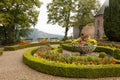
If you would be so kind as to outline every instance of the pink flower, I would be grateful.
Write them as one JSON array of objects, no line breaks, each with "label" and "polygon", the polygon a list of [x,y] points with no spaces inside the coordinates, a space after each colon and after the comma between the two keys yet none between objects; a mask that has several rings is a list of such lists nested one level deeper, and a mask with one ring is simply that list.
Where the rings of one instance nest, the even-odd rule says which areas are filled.
[{"label": "pink flower", "polygon": [[80,44],[85,45],[88,43],[84,41],[81,41]]}]

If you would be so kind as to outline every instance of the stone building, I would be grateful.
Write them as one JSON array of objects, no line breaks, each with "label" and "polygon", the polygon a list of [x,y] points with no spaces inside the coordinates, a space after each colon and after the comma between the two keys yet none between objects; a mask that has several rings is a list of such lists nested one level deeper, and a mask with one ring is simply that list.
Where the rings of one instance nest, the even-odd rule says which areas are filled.
[{"label": "stone building", "polygon": [[95,16],[95,37],[96,39],[100,39],[105,35],[104,32],[104,26],[103,28],[104,24],[103,21],[104,23],[104,13],[105,7],[109,6],[109,0],[106,0],[100,9]]},{"label": "stone building", "polygon": [[[105,7],[109,6],[109,0],[106,0],[100,9],[94,17],[95,17],[94,28],[95,26],[94,30],[95,31],[91,30],[89,31],[94,31],[90,33],[93,33],[94,32],[94,37],[97,39],[101,39],[104,35],[104,30],[103,26],[104,18],[103,18]],[[73,28],[73,36],[74,38],[78,38],[79,37],[79,33],[80,33],[78,28]],[[88,27],[88,29],[89,29],[89,28]],[[93,37],[93,36],[92,35],[92,37]]]}]

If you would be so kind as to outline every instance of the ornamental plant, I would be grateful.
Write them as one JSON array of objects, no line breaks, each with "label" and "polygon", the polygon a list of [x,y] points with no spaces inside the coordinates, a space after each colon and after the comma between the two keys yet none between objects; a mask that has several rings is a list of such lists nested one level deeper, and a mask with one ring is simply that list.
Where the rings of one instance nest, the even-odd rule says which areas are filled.
[{"label": "ornamental plant", "polygon": [[24,42],[20,42],[20,45],[27,45],[31,43],[27,41],[22,41]]},{"label": "ornamental plant", "polygon": [[80,38],[78,39],[76,39],[72,41],[72,44],[75,45],[83,45],[81,46],[90,45],[97,45],[97,41],[94,39],[81,40]]},{"label": "ornamental plant", "polygon": [[[73,56],[65,57],[62,52],[61,54],[58,49],[60,48],[56,48],[52,49],[47,46],[45,46],[40,48],[39,49],[36,53],[34,53],[35,58],[36,57],[37,57],[49,60],[49,61],[53,61],[58,62],[69,64],[84,65],[95,65],[110,64],[117,64],[114,58],[104,57],[106,58],[101,58],[93,56]],[[49,50],[49,51],[46,50],[50,49]]]}]

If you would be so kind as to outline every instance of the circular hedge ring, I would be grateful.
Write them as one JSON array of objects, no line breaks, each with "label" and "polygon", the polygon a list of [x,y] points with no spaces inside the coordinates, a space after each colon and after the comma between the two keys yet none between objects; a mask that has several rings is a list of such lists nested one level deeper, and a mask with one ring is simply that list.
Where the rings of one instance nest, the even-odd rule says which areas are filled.
[{"label": "circular hedge ring", "polygon": [[83,65],[67,64],[58,62],[50,61],[49,61],[45,59],[34,57],[33,55],[36,51],[38,49],[32,49],[27,51],[26,51],[23,56],[23,62],[30,67],[36,70],[44,73],[53,75],[58,76],[68,77],[79,78],[96,78],[111,77],[120,77],[120,65],[118,64],[112,65],[114,64],[102,65]]}]

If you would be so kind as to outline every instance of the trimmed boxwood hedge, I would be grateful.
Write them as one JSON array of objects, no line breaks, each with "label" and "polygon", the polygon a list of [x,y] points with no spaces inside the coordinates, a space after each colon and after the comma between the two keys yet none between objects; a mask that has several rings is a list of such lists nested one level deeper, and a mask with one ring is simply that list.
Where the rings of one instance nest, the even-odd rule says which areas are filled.
[{"label": "trimmed boxwood hedge", "polygon": [[74,52],[77,52],[73,46],[68,44],[63,44],[61,45],[63,49]]},{"label": "trimmed boxwood hedge", "polygon": [[108,46],[115,47],[120,49],[120,43],[111,42],[107,43],[103,42],[99,42],[98,45],[99,46]]},{"label": "trimmed boxwood hedge", "polygon": [[31,49],[33,50],[29,50],[24,53],[23,58],[23,62],[30,67],[38,71],[49,74],[57,76],[69,77],[78,78],[96,78],[111,77],[120,77],[120,65],[118,64],[111,65],[113,64],[105,65],[82,65],[68,64],[62,63],[51,61],[50,61],[40,58],[34,57],[32,54],[38,49]]},{"label": "trimmed boxwood hedge", "polygon": [[43,42],[45,43],[41,42],[37,43],[33,43],[26,45],[22,45],[10,46],[6,46],[4,47],[4,51],[13,51],[26,48],[31,47],[39,46],[39,45],[52,44],[64,44],[62,43],[66,44],[64,43],[70,43],[70,40],[69,42],[67,41],[62,42],[64,41],[58,41],[60,42]]},{"label": "trimmed boxwood hedge", "polygon": [[[116,48],[118,49],[109,47],[101,46],[97,46],[97,49],[96,47],[95,52],[104,52],[109,55],[114,56],[114,58],[119,59],[120,59],[120,49]],[[62,46],[61,44],[62,48],[69,51],[76,52],[75,48],[72,46],[68,44],[62,44]]]},{"label": "trimmed boxwood hedge", "polygon": [[0,56],[4,53],[2,52],[4,51],[0,50]]},{"label": "trimmed boxwood hedge", "polygon": [[49,43],[33,43],[26,45],[22,45],[10,46],[6,46],[4,47],[4,51],[15,51],[16,50],[25,48],[30,47],[35,47],[36,46],[48,44]]}]

